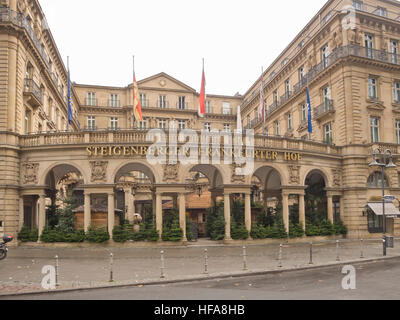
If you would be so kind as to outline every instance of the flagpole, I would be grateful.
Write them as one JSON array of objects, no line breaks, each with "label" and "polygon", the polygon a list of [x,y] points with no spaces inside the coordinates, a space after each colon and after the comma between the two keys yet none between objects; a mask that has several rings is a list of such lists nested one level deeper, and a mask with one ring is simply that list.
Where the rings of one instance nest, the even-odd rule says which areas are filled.
[{"label": "flagpole", "polygon": [[264,96],[263,89],[264,91],[263,80],[263,68],[262,66],[262,70],[261,85],[261,99],[262,99],[261,103],[263,110],[262,108],[263,125],[263,130],[262,134],[264,137],[265,133],[265,119],[266,115],[264,101]]},{"label": "flagpole", "polygon": [[[67,132],[69,132],[70,128],[69,119],[69,115],[70,109],[69,111],[70,99],[70,91],[69,93],[70,87],[70,83],[67,83],[68,89],[67,87],[68,92],[67,94],[68,98],[67,105]],[[70,77],[69,60],[69,56],[67,56],[67,62],[68,82],[70,81]]]},{"label": "flagpole", "polygon": [[[205,70],[205,60],[206,59],[202,58],[203,66],[203,73],[202,77],[203,77],[205,73],[204,74]],[[205,126],[206,116],[204,113],[203,118],[203,129],[205,129]],[[205,91],[204,104],[206,101],[206,89]],[[204,82],[204,87],[205,89],[206,85]]]},{"label": "flagpole", "polygon": [[135,129],[135,125],[136,121],[134,112],[135,104],[135,57],[133,54],[133,106],[132,123],[132,129]]}]

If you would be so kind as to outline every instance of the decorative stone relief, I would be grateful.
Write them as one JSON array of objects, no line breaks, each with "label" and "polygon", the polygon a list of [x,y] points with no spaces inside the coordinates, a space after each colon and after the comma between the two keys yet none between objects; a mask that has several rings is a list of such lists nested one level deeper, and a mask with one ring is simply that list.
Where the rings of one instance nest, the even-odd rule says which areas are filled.
[{"label": "decorative stone relief", "polygon": [[178,176],[179,164],[172,165],[168,164],[164,165],[164,179],[163,177],[164,182],[173,182],[177,180],[178,178]]},{"label": "decorative stone relief", "polygon": [[23,183],[28,185],[37,184],[38,182],[38,177],[39,163],[27,163],[23,164]]},{"label": "decorative stone relief", "polygon": [[341,185],[341,180],[342,170],[340,169],[332,169],[333,179],[333,185],[337,187],[340,187]]},{"label": "decorative stone relief", "polygon": [[92,171],[91,182],[105,182],[107,177],[107,171],[108,161],[91,161],[90,163]]},{"label": "decorative stone relief", "polygon": [[290,184],[295,184],[299,185],[300,183],[300,166],[292,165],[289,166]]},{"label": "decorative stone relief", "polygon": [[244,168],[244,167],[246,164],[239,165],[235,163],[234,162],[231,166],[232,170],[232,175],[231,179],[232,183],[245,183],[245,176],[243,175],[237,175],[236,173],[236,169],[239,168]]}]

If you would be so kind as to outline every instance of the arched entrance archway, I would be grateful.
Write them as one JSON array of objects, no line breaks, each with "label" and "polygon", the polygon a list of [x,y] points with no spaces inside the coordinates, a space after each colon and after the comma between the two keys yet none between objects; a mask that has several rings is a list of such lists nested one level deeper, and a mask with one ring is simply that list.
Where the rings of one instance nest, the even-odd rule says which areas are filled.
[{"label": "arched entrance archway", "polygon": [[306,177],[305,184],[307,186],[305,194],[306,222],[312,224],[317,224],[322,221],[328,219],[333,220],[328,214],[328,202],[326,188],[327,186],[325,174],[319,170],[313,170],[308,173]]}]

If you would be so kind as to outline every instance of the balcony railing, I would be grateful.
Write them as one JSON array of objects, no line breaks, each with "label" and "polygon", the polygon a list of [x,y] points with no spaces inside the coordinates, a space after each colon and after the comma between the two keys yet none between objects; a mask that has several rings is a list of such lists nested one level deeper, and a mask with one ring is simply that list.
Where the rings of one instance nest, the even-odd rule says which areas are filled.
[{"label": "balcony railing", "polygon": [[118,100],[108,100],[107,106],[108,105],[110,107],[120,107],[120,101]]},{"label": "balcony railing", "polygon": [[291,96],[292,95],[292,91],[289,91],[287,92],[283,95],[280,97],[280,104],[284,104]]},{"label": "balcony railing", "polygon": [[85,98],[84,103],[85,101],[85,106],[99,106],[98,101],[97,99],[91,99]]},{"label": "balcony railing", "polygon": [[314,116],[316,119],[319,118],[329,112],[334,110],[333,105],[333,101],[329,99],[325,99],[324,103],[315,108],[314,109]]},{"label": "balcony railing", "polygon": [[32,95],[35,99],[36,100],[36,104],[38,105],[42,104],[42,91],[40,87],[31,79],[25,79],[24,92],[26,94]]},{"label": "balcony railing", "polygon": [[181,102],[177,102],[176,104],[176,108],[179,110],[188,110],[189,108],[189,104],[187,102],[183,103]]}]

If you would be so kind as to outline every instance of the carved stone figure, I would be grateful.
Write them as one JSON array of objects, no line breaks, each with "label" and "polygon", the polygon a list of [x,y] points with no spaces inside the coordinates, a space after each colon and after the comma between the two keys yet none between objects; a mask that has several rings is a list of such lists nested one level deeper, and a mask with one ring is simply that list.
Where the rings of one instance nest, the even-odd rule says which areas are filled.
[{"label": "carved stone figure", "polygon": [[38,176],[39,164],[37,163],[26,163],[24,164],[23,165],[23,173],[24,171],[23,178],[23,183],[28,185],[31,184],[37,184],[38,182]]},{"label": "carved stone figure", "polygon": [[341,180],[342,170],[340,169],[332,169],[333,179],[333,185],[339,187],[341,186]]},{"label": "carved stone figure", "polygon": [[106,171],[107,172],[108,161],[91,161],[90,163],[92,170],[91,182],[105,182],[107,177]]},{"label": "carved stone figure", "polygon": [[300,166],[292,165],[290,165],[289,168],[290,182],[291,184],[295,184],[299,185],[300,183]]},{"label": "carved stone figure", "polygon": [[168,183],[169,182],[173,182],[177,180],[178,178],[179,164],[171,165],[172,164],[167,164],[165,165],[164,166],[164,179],[163,177],[164,182]]},{"label": "carved stone figure", "polygon": [[245,183],[245,176],[243,175],[237,175],[236,173],[236,169],[239,168],[244,168],[244,167],[246,164],[239,165],[235,163],[234,162],[231,166],[232,170],[232,175],[231,179],[232,183]]}]

